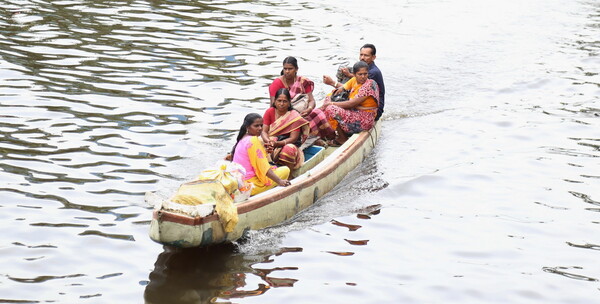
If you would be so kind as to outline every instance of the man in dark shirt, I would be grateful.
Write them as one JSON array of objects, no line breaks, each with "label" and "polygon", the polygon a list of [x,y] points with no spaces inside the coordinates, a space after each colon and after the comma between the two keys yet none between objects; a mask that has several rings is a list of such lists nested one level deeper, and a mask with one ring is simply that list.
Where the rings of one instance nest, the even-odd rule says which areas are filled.
[{"label": "man in dark shirt", "polygon": [[[359,59],[365,62],[369,65],[369,74],[368,78],[373,80],[377,83],[379,90],[379,98],[377,115],[375,120],[379,120],[384,110],[385,100],[384,101],[385,93],[385,88],[383,79],[382,74],[379,68],[375,65],[374,61],[376,57],[376,47],[372,44],[365,44],[360,48],[360,52]],[[338,81],[334,82],[331,77],[327,76],[323,76],[323,83],[331,85],[337,88],[338,86]],[[354,76],[349,70],[348,68],[341,68],[341,72],[346,76],[350,78]]]}]

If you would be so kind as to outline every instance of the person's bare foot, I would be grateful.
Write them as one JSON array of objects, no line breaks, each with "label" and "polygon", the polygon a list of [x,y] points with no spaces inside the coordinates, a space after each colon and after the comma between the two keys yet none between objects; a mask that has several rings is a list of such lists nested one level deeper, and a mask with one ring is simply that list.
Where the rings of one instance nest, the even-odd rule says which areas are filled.
[{"label": "person's bare foot", "polygon": [[338,141],[337,139],[327,140],[327,145],[331,147],[338,147],[342,145],[343,143]]},{"label": "person's bare foot", "polygon": [[324,147],[327,146],[327,142],[320,138],[316,140],[313,144],[314,145],[320,146]]}]

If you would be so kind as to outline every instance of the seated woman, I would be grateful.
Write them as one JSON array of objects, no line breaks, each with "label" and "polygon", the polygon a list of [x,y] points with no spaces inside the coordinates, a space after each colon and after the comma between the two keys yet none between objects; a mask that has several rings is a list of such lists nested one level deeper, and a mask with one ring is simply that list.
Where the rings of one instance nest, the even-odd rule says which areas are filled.
[{"label": "seated woman", "polygon": [[307,78],[303,77],[297,75],[298,69],[297,58],[289,56],[285,58],[283,62],[283,69],[280,77],[276,78],[269,87],[270,100],[272,105],[276,97],[276,92],[280,89],[285,88],[289,90],[292,99],[300,97],[300,95],[305,94],[308,100],[308,104],[306,108],[299,111],[302,117],[309,121],[310,135],[326,139],[333,139],[335,136],[335,131],[329,124],[323,112],[319,109],[315,109],[316,104],[312,93],[314,89],[314,82]]},{"label": "seated woman", "polygon": [[245,167],[246,173],[244,180],[251,182],[253,185],[251,196],[265,191],[278,186],[289,186],[290,182],[287,179],[290,173],[290,169],[284,166],[271,168],[267,156],[264,146],[258,136],[262,135],[263,119],[259,114],[251,113],[246,116],[238,134],[237,141],[233,148],[231,153],[233,161]]},{"label": "seated woman", "polygon": [[296,169],[300,167],[304,161],[303,152],[298,148],[306,138],[308,134],[308,122],[296,111],[292,110],[290,92],[284,88],[280,88],[275,95],[276,97],[270,108],[265,111],[263,118],[263,126],[261,136],[270,155],[272,160],[277,164],[286,166],[292,169]]},{"label": "seated woman", "polygon": [[333,146],[338,146],[342,144],[347,140],[349,135],[370,129],[374,126],[379,97],[377,84],[372,80],[368,78],[368,64],[364,62],[360,61],[354,64],[353,69],[355,76],[335,91],[334,95],[343,89],[350,90],[349,98],[345,101],[336,102],[332,102],[331,95],[326,97],[321,108],[322,108],[331,126],[335,128],[337,132],[337,137],[328,143]]}]

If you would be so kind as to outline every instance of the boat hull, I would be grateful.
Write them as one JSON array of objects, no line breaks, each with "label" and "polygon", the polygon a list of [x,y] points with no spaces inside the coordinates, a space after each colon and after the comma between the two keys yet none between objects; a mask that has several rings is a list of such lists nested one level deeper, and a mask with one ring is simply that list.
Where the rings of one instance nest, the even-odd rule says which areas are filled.
[{"label": "boat hull", "polygon": [[216,213],[203,217],[194,217],[163,210],[154,210],[149,232],[151,239],[162,244],[180,247],[196,247],[234,241],[240,239],[248,230],[257,230],[280,224],[313,204],[317,200],[330,191],[351,171],[359,165],[365,158],[369,156],[376,143],[380,133],[380,121],[372,130],[353,135],[343,146],[335,148],[328,148],[323,151],[326,155],[323,160],[312,168],[294,179],[291,186],[276,188],[252,197],[248,200],[237,204],[239,220],[234,230],[228,233],[224,231]]}]

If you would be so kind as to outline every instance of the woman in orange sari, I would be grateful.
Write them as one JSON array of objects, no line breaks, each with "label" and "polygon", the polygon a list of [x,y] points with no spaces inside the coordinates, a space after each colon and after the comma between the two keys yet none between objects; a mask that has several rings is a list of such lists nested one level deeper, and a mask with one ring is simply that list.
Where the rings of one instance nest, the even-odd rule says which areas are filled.
[{"label": "woman in orange sari", "polygon": [[321,108],[322,108],[326,115],[330,125],[336,130],[337,135],[335,140],[329,141],[329,145],[338,146],[342,144],[347,140],[349,135],[371,129],[374,125],[378,107],[379,96],[377,83],[371,79],[368,79],[368,66],[365,62],[359,61],[353,65],[354,77],[344,84],[336,89],[335,93],[341,92],[342,88],[346,90],[351,90],[347,101],[332,102],[331,95],[326,97]]},{"label": "woman in orange sari", "polygon": [[296,111],[292,109],[290,92],[284,88],[277,90],[275,99],[270,108],[266,110],[263,116],[263,128],[261,136],[270,155],[272,160],[275,164],[287,166],[291,169],[297,169],[303,164],[304,160],[303,152],[299,148],[310,132],[309,126],[309,122],[305,119]]}]

